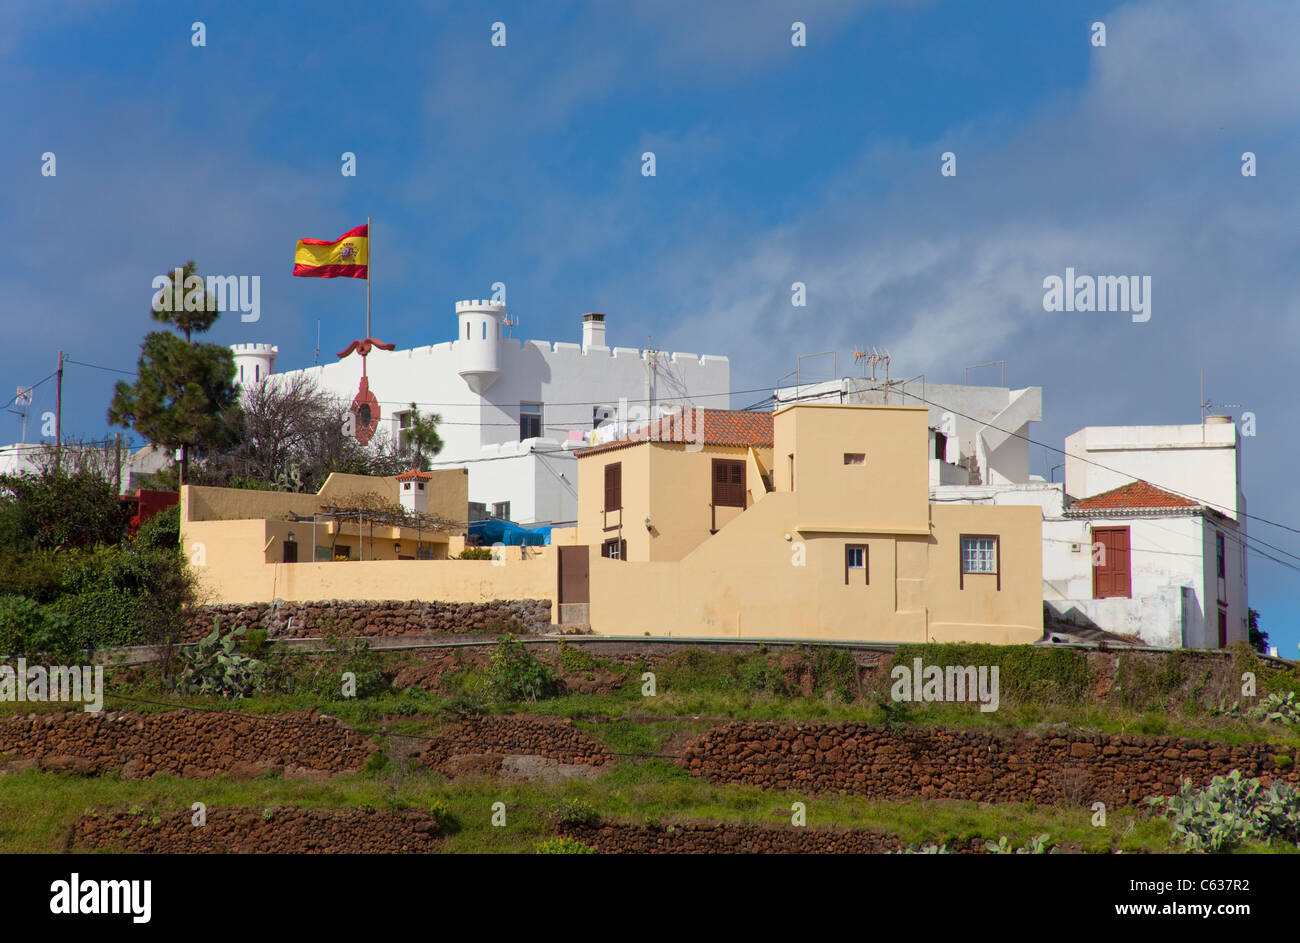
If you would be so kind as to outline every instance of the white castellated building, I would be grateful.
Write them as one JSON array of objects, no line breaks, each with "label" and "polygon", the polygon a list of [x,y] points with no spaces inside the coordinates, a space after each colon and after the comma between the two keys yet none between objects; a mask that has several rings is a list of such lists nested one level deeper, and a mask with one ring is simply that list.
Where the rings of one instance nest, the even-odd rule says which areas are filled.
[{"label": "white castellated building", "polygon": [[231,345],[236,367],[236,384],[254,384],[274,373],[274,366],[279,347],[269,344],[246,343]]},{"label": "white castellated building", "polygon": [[[432,468],[468,467],[471,515],[505,518],[524,525],[575,521],[577,510],[577,466],[573,450],[591,444],[596,427],[604,426],[595,441],[679,407],[728,408],[730,381],[728,357],[606,346],[604,313],[583,315],[581,343],[524,341],[506,336],[506,305],[482,300],[467,300],[456,303],[457,339],[408,350],[372,350],[367,359],[367,373],[381,410],[380,428],[401,442],[411,402],[416,402],[422,415],[437,413],[442,420],[437,429],[445,447],[432,463]],[[321,388],[350,402],[357,392],[363,364],[356,353],[334,363],[276,375],[275,383],[301,372],[313,378]],[[254,382],[273,370],[276,346],[246,344],[233,347],[244,382]]]}]

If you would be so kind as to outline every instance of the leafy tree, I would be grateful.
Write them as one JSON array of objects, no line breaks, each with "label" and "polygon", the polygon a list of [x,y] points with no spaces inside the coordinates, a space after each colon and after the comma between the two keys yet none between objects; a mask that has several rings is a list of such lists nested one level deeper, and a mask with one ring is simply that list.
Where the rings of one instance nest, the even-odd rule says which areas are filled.
[{"label": "leafy tree", "polygon": [[109,424],[133,428],[151,442],[182,453],[178,484],[185,484],[191,453],[226,448],[238,439],[239,406],[234,382],[235,368],[232,352],[223,345],[192,342],[192,334],[207,331],[219,316],[214,300],[203,289],[193,261],[184,266],[182,286],[192,285],[178,311],[175,304],[161,304],[173,300],[174,277],[167,275],[168,285],[157,293],[150,316],[179,330],[184,338],[168,331],[149,332],[143,343],[135,385],[118,382],[108,413]]},{"label": "leafy tree", "polygon": [[1256,609],[1248,608],[1248,617],[1249,644],[1260,653],[1267,654],[1269,636],[1267,632],[1262,632],[1259,628],[1260,614]]},{"label": "leafy tree", "polygon": [[408,446],[414,453],[415,466],[422,471],[428,471],[430,467],[430,458],[437,455],[442,449],[444,444],[438,434],[437,427],[441,420],[440,414],[421,415],[415,403],[412,401],[410,408],[409,426],[406,433]]},{"label": "leafy tree", "polygon": [[115,544],[124,538],[129,514],[109,483],[95,473],[84,470],[71,473],[55,465],[46,467],[40,474],[8,475],[0,477],[0,538],[7,546],[30,550],[61,548],[77,548],[100,543]]}]

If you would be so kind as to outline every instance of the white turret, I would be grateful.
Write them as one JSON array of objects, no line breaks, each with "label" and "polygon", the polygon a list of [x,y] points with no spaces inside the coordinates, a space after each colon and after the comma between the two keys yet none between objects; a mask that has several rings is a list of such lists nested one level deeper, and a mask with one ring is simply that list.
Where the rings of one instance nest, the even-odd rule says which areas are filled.
[{"label": "white turret", "polygon": [[269,344],[246,343],[231,345],[236,368],[235,379],[237,385],[255,385],[274,372],[274,365],[278,352],[278,346]]},{"label": "white turret", "polygon": [[409,512],[422,513],[427,513],[428,505],[428,484],[432,477],[430,473],[412,469],[396,476],[399,486],[399,500],[402,507]]},{"label": "white turret", "polygon": [[458,332],[455,344],[458,360],[458,373],[475,393],[481,395],[499,378],[499,355],[502,332],[502,321],[506,313],[504,303],[481,300],[463,300],[455,304],[458,320]]}]

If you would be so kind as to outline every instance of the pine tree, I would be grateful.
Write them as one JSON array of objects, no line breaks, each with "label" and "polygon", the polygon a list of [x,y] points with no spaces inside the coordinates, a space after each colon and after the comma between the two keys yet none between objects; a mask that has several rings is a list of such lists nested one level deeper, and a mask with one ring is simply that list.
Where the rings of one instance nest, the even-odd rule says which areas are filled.
[{"label": "pine tree", "polygon": [[136,383],[118,382],[108,413],[109,424],[132,428],[150,442],[170,450],[181,449],[180,483],[185,484],[191,452],[227,447],[238,439],[239,397],[234,383],[235,367],[232,351],[223,345],[192,342],[192,334],[206,332],[219,317],[214,298],[207,294],[193,260],[183,266],[181,284],[176,286],[174,276],[165,276],[168,284],[155,295],[150,316],[182,332],[183,338],[169,331],[151,331],[143,341]]},{"label": "pine tree", "polygon": [[428,416],[421,416],[414,401],[410,409],[409,427],[406,431],[408,446],[414,450],[416,467],[422,471],[429,471],[430,458],[437,455],[444,447],[436,427],[441,421],[440,414],[432,414]]}]

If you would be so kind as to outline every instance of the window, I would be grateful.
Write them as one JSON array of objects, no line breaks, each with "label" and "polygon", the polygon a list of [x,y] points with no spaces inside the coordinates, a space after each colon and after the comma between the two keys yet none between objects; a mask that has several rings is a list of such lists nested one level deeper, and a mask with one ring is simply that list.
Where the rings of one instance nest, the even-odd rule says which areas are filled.
[{"label": "window", "polygon": [[487,339],[487,321],[485,320],[482,324],[482,339],[485,340]]},{"label": "window", "polygon": [[865,462],[865,453],[843,453],[843,465],[863,465]]},{"label": "window", "polygon": [[794,473],[795,469],[794,456],[793,454],[788,454],[789,486],[791,491],[795,491],[795,484]]},{"label": "window", "polygon": [[239,376],[241,383],[244,378],[244,367],[241,365],[239,369]]},{"label": "window", "polygon": [[260,380],[260,365],[255,365],[255,382]]},{"label": "window", "polygon": [[997,577],[996,588],[1000,591],[1000,538],[995,535],[962,535],[961,542],[959,577],[959,587],[964,589],[964,579],[966,575],[993,575]]},{"label": "window", "polygon": [[604,473],[605,478],[604,485],[604,511],[609,512],[621,510],[621,463],[615,462],[605,466]]},{"label": "window", "polygon": [[283,563],[294,563],[298,562],[298,542],[286,539],[283,543]]},{"label": "window", "polygon": [[947,447],[947,436],[942,433],[936,431],[934,434],[935,447],[934,458],[942,461],[946,461]]},{"label": "window", "polygon": [[520,406],[520,431],[519,435],[520,441],[530,438],[542,437],[542,404],[522,402]]},{"label": "window", "polygon": [[465,339],[468,340],[470,339],[470,335],[471,325],[467,320],[465,327]]},{"label": "window", "polygon": [[1226,564],[1225,541],[1224,535],[1220,532],[1216,532],[1215,540],[1216,544],[1217,577],[1221,579],[1226,578]]},{"label": "window", "polygon": [[745,507],[745,462],[736,460],[713,459],[712,464],[713,473],[712,504],[716,507]]},{"label": "window", "polygon": [[489,518],[486,503],[482,502],[469,502],[468,507],[468,519],[470,522],[486,520]]},{"label": "window", "polygon": [[1131,598],[1130,532],[1128,527],[1115,528],[1093,528],[1093,580],[1094,598]]},{"label": "window", "polygon": [[399,452],[407,452],[410,448],[409,436],[412,429],[412,421],[414,417],[414,411],[408,410],[396,414],[398,426],[398,448]]},{"label": "window", "polygon": [[845,548],[845,585],[857,584],[864,585],[869,585],[868,558],[868,545],[856,544],[848,544]]},{"label": "window", "polygon": [[500,502],[492,504],[492,518],[500,520],[510,520],[510,502]]},{"label": "window", "polygon": [[1219,608],[1218,613],[1218,648],[1226,648],[1228,643],[1227,636],[1227,615],[1225,610]]},{"label": "window", "polygon": [[615,538],[606,541],[602,544],[601,556],[610,559],[626,560],[626,540]]}]

